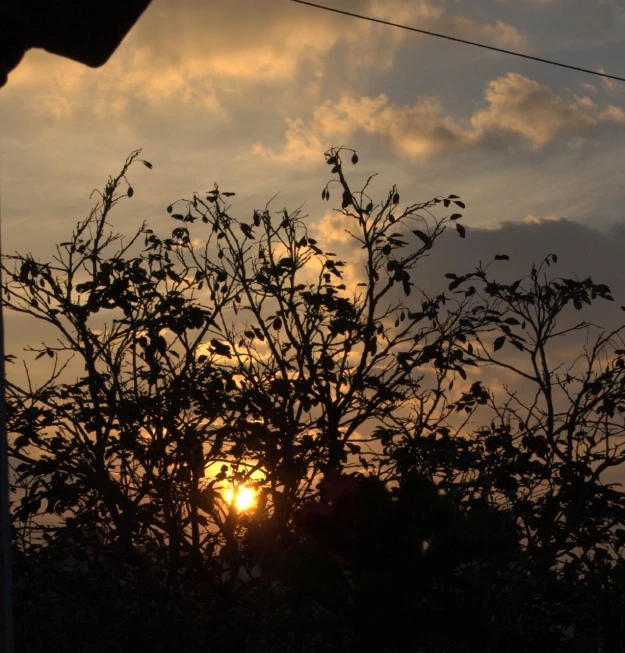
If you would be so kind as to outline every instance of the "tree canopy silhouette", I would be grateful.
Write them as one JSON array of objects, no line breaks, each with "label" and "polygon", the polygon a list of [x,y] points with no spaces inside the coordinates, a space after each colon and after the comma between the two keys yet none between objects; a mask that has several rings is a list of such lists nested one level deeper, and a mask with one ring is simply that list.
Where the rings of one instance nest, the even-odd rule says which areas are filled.
[{"label": "tree canopy silhouette", "polygon": [[[508,258],[500,253],[471,273],[448,273],[448,291],[430,296],[419,288],[419,264],[450,226],[464,239],[463,202],[456,194],[403,205],[394,185],[379,202],[370,197],[371,176],[357,192],[349,180],[358,155],[347,148],[333,148],[324,155],[333,177],[321,192],[323,201],[338,198],[351,241],[362,255],[347,262],[314,237],[301,210],[261,208],[243,219],[230,204],[234,195],[219,188],[175,202],[166,209],[177,226],[164,238],[144,224],[130,237],[123,237],[110,225],[115,205],[135,194],[127,176],[135,163],[153,167],[135,151],[99,195],[98,203],[48,261],[21,254],[4,257],[3,306],[40,321],[55,336],[28,350],[26,366],[48,364],[49,376],[41,383],[9,377],[8,410],[15,497],[13,512],[20,587],[46,586],[44,574],[60,574],[76,597],[82,572],[97,585],[94,611],[129,612],[155,633],[152,650],[181,650],[211,634],[223,642],[259,650],[405,650],[408,646],[455,651],[526,650],[527,641],[583,651],[599,638],[607,652],[623,631],[622,606],[623,495],[604,473],[622,465],[625,361],[619,330],[607,334],[583,322],[566,326],[570,310],[612,297],[608,288],[591,280],[549,278],[555,254],[513,284],[496,283],[492,272]],[[586,334],[582,355],[564,369],[552,356],[554,342]],[[480,375],[485,365],[516,375],[518,387],[491,392]],[[39,644],[26,624],[37,608],[26,602],[20,631],[25,647]],[[255,491],[250,509],[237,508],[236,491],[243,486]],[[124,599],[105,608],[104,597],[117,594],[122,583]],[[77,651],[93,636],[93,624],[76,643]]]}]

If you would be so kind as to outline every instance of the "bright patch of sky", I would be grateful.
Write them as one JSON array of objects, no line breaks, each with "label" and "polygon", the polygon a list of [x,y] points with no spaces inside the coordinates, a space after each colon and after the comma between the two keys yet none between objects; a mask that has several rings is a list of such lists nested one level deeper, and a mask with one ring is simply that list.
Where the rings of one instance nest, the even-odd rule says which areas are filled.
[{"label": "bright patch of sky", "polygon": [[[304,203],[309,222],[322,234],[329,222],[319,195],[330,174],[322,155],[330,146],[342,144],[358,150],[361,163],[349,171],[356,187],[375,171],[380,173],[373,188],[381,199],[390,185],[397,182],[403,200],[422,201],[434,195],[459,194],[466,202],[467,239],[451,249],[441,248],[436,273],[469,269],[492,247],[515,249],[520,266],[546,254],[546,242],[562,259],[562,274],[592,272],[596,280],[614,284],[616,299],[625,304],[625,284],[620,266],[624,227],[625,84],[328,13],[284,0],[240,0],[206,3],[195,0],[155,0],[108,64],[96,71],[42,52],[31,51],[11,76],[0,97],[0,136],[2,148],[3,250],[29,252],[47,260],[52,254],[52,243],[66,240],[72,228],[91,208],[90,192],[118,170],[129,152],[140,147],[155,170],[135,169],[130,173],[136,196],[120,205],[112,218],[117,229],[130,233],[145,219],[163,233],[174,226],[164,209],[172,200],[214,186],[237,192],[232,211],[250,212],[281,191],[273,206],[294,209]],[[456,0],[326,0],[326,5],[624,76],[625,14],[612,0],[491,0],[479,3]],[[30,336],[21,321],[9,322],[9,350]]]}]

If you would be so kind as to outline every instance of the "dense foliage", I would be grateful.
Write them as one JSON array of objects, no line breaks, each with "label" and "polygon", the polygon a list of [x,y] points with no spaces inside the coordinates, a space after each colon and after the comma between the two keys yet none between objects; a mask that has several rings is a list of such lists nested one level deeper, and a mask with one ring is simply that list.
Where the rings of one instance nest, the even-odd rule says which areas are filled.
[{"label": "dense foliage", "polygon": [[[4,256],[4,308],[28,315],[56,334],[30,354],[49,366],[49,377],[38,383],[9,374],[8,409],[13,475],[19,649],[174,651],[208,645],[263,651],[436,651],[523,651],[542,646],[564,651],[617,650],[624,632],[623,595],[624,496],[605,476],[624,462],[625,354],[618,331],[607,333],[570,317],[585,304],[613,298],[605,284],[549,276],[555,254],[513,284],[496,283],[492,266],[505,265],[505,254],[467,274],[448,273],[448,291],[431,297],[419,289],[418,264],[450,225],[465,239],[461,199],[454,195],[403,206],[394,186],[378,204],[368,195],[371,177],[357,193],[349,183],[344,155],[358,155],[342,147],[325,153],[334,179],[322,190],[322,199],[339,198],[356,254],[348,263],[315,239],[301,212],[258,210],[243,221],[228,204],[234,193],[215,189],[166,208],[177,225],[165,239],[143,224],[131,239],[122,237],[109,225],[116,203],[135,194],[126,175],[141,153],[132,153],[118,176],[109,180],[95,208],[47,262],[25,255]],[[519,382],[493,390],[480,376],[485,366],[501,369]],[[556,345],[569,339],[581,356],[563,366]],[[236,505],[239,487],[253,488],[256,499],[248,510]]]}]

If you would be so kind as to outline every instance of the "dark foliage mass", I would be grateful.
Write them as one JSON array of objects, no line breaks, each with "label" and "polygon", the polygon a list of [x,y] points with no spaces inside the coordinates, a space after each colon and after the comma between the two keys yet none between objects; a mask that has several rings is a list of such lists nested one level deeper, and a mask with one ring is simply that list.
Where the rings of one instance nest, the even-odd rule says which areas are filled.
[{"label": "dark foliage mass", "polygon": [[[371,178],[356,192],[348,179],[357,154],[342,147],[325,153],[332,177],[321,199],[339,203],[351,240],[348,256],[328,251],[299,211],[261,209],[242,219],[229,204],[234,193],[218,188],[167,207],[176,228],[164,239],[143,224],[132,238],[120,236],[109,223],[116,203],[135,194],[127,175],[141,153],[132,153],[118,176],[109,180],[95,208],[47,262],[22,254],[3,257],[3,307],[36,320],[53,336],[25,353],[25,372],[9,370],[8,403],[12,476],[18,651],[171,651],[213,648],[247,651],[620,651],[625,634],[624,495],[614,481],[624,461],[625,352],[620,335],[575,319],[586,304],[612,300],[609,288],[590,279],[557,278],[555,254],[513,284],[498,284],[495,275],[508,257],[500,253],[468,274],[448,273],[446,293],[429,296],[419,289],[419,263],[449,226],[470,238],[460,221],[464,203],[455,195],[404,205],[395,186],[378,203],[368,195]],[[251,507],[237,505],[236,490],[244,486],[256,493]]]}]

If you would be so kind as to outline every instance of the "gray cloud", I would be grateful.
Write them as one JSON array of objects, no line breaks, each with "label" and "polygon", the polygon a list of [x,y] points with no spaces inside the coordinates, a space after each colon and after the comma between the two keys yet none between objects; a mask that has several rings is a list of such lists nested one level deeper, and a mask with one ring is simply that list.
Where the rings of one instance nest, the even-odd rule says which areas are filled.
[{"label": "gray cloud", "polygon": [[606,232],[564,219],[540,219],[533,216],[525,222],[507,222],[494,229],[467,228],[467,237],[463,240],[450,230],[443,235],[430,256],[422,265],[415,281],[429,293],[445,290],[449,282],[443,276],[449,272],[463,274],[471,271],[481,262],[486,265],[498,254],[507,254],[511,260],[496,262],[490,270],[495,279],[502,283],[509,283],[528,274],[533,264],[539,265],[548,254],[557,254],[558,262],[545,268],[550,278],[592,278],[595,283],[604,283],[611,288],[615,302],[599,301],[578,313],[572,309],[571,315],[610,328],[625,323],[625,315],[619,307],[625,303],[625,278],[622,260],[625,243],[625,223],[618,223]]}]

